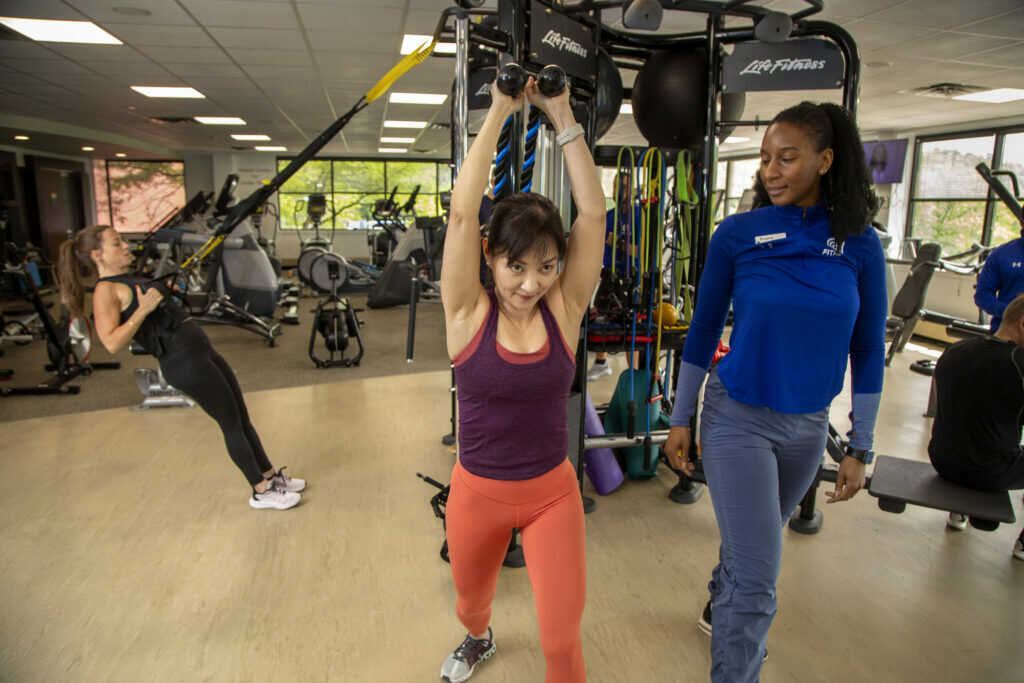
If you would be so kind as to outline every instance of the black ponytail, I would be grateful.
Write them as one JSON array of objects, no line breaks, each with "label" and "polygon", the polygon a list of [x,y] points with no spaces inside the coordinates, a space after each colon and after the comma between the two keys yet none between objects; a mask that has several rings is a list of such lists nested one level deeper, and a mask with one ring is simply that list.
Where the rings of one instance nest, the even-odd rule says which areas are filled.
[{"label": "black ponytail", "polygon": [[[800,126],[811,135],[819,152],[827,148],[833,149],[833,163],[822,179],[822,189],[827,201],[832,235],[840,245],[852,234],[860,234],[874,217],[881,204],[873,189],[858,130],[845,108],[832,103],[815,104],[805,101],[776,115],[771,124],[782,122]],[[770,205],[771,201],[758,172],[755,184],[754,208]]]}]

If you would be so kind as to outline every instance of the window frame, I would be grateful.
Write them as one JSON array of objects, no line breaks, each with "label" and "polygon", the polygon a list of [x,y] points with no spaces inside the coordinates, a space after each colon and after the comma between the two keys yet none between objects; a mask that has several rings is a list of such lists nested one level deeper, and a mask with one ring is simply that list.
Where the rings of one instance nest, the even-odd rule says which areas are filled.
[{"label": "window frame", "polygon": [[[130,163],[182,163],[182,183],[186,203],[189,199],[185,181],[187,170],[184,158],[177,159],[165,158],[155,159],[141,158],[137,159],[123,158],[104,158],[103,170],[106,195],[107,195],[108,225],[112,227],[116,230],[113,213],[113,200],[111,191],[110,170],[110,166],[111,162],[119,164]],[[93,191],[95,192],[95,183],[93,183],[94,187]],[[99,216],[97,216],[97,222],[99,222]]]},{"label": "window frame", "polygon": [[[435,215],[442,215],[440,196],[442,192],[450,192],[451,188],[441,191],[442,167],[451,167],[451,162],[434,158],[349,157],[332,156],[322,157],[316,156],[307,161],[329,162],[329,188],[325,188],[324,194],[328,196],[330,206],[335,207],[334,196],[355,195],[369,197],[380,196],[389,197],[392,184],[389,177],[389,164],[394,163],[417,163],[434,165],[435,189],[433,193],[420,192],[420,197],[430,193],[433,197]],[[340,193],[335,191],[335,164],[347,162],[377,162],[383,164],[383,189],[378,192],[359,191]],[[367,228],[352,228],[334,225],[335,215],[332,211],[331,225],[323,224],[320,228],[331,230],[364,230]],[[282,195],[302,195],[302,192],[284,192],[280,190],[276,193],[278,212],[282,212],[281,199]],[[282,163],[287,164],[294,160],[294,156],[279,156],[275,158],[276,169],[280,170]],[[282,213],[278,229],[290,231],[302,231],[302,226],[290,227],[285,225]],[[398,195],[406,195],[410,193],[399,192]],[[450,181],[453,185],[454,178]]]},{"label": "window frame", "polygon": [[918,204],[925,202],[984,202],[984,216],[978,241],[984,245],[990,245],[996,211],[1001,202],[987,183],[985,198],[973,197],[918,197],[919,177],[923,166],[921,157],[924,144],[929,143],[989,136],[993,136],[993,146],[990,166],[995,170],[1003,164],[1004,142],[1006,135],[1024,133],[1024,126],[1019,125],[1000,127],[989,127],[917,136],[914,141],[914,150],[912,162],[911,180],[907,200],[907,208],[903,229],[903,237],[905,241],[914,238],[913,227]]}]

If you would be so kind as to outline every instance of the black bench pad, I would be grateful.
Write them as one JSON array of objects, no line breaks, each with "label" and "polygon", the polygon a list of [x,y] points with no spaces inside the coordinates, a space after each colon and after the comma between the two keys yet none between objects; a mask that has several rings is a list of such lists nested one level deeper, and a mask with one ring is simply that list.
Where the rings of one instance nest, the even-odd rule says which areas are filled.
[{"label": "black bench pad", "polygon": [[879,508],[891,512],[903,512],[907,503],[930,508],[960,513],[984,520],[1008,523],[1015,523],[1015,516],[1009,495],[1005,492],[986,492],[959,486],[940,477],[931,463],[887,456],[877,456],[868,491],[879,500]]}]

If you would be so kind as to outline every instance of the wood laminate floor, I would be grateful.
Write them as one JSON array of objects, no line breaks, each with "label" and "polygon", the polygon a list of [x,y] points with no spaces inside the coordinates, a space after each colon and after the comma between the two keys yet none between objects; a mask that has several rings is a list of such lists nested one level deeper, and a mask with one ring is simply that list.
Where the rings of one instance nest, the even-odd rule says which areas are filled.
[{"label": "wood laminate floor", "polygon": [[[431,681],[464,632],[456,619],[449,567],[437,557],[443,530],[427,504],[434,490],[415,477],[418,471],[447,483],[454,457],[438,442],[448,423],[447,371],[249,392],[249,410],[273,461],[311,482],[300,506],[287,512],[250,510],[244,480],[228,459],[217,426],[196,408],[136,412],[127,407],[0,424],[0,471],[4,472],[3,514],[0,518],[0,681]],[[777,616],[770,634],[762,681],[1023,681],[1024,672],[1024,563],[1010,556],[1019,525],[991,532],[946,530],[943,513],[911,507],[901,516],[882,512],[865,492],[849,503],[826,507],[822,533],[808,537],[787,531]],[[587,516],[588,600],[582,628],[590,682],[706,681],[709,640],[695,628],[719,541],[709,496],[683,507],[665,499],[675,477],[664,469],[654,480],[628,482]],[[498,654],[475,673],[473,683],[543,681],[544,670],[527,571],[503,568],[493,611]],[[888,369],[876,444],[880,453],[923,459],[931,422],[922,417],[929,381],[905,369],[915,353],[906,352]],[[832,415],[845,430],[846,394],[834,404]],[[614,383],[609,377],[592,387],[598,402]],[[1013,498],[1018,517],[1024,519],[1019,491]]]}]

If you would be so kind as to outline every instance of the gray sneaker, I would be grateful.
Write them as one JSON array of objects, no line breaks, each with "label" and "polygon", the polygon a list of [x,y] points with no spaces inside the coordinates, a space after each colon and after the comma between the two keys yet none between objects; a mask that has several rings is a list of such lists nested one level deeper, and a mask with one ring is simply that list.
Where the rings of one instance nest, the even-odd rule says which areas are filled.
[{"label": "gray sneaker", "polygon": [[478,663],[491,657],[497,651],[493,638],[493,634],[489,626],[487,638],[477,640],[468,635],[463,642],[444,662],[441,672],[441,679],[449,683],[462,683],[469,679]]},{"label": "gray sneaker", "polygon": [[613,373],[608,362],[602,363],[597,363],[595,362],[587,373],[587,381],[590,382],[596,381],[605,376],[609,376]]},{"label": "gray sneaker", "polygon": [[306,481],[302,479],[290,477],[283,472],[287,467],[282,467],[277,470],[270,480],[272,485],[285,491],[292,492],[299,492],[304,490],[306,486]]}]

